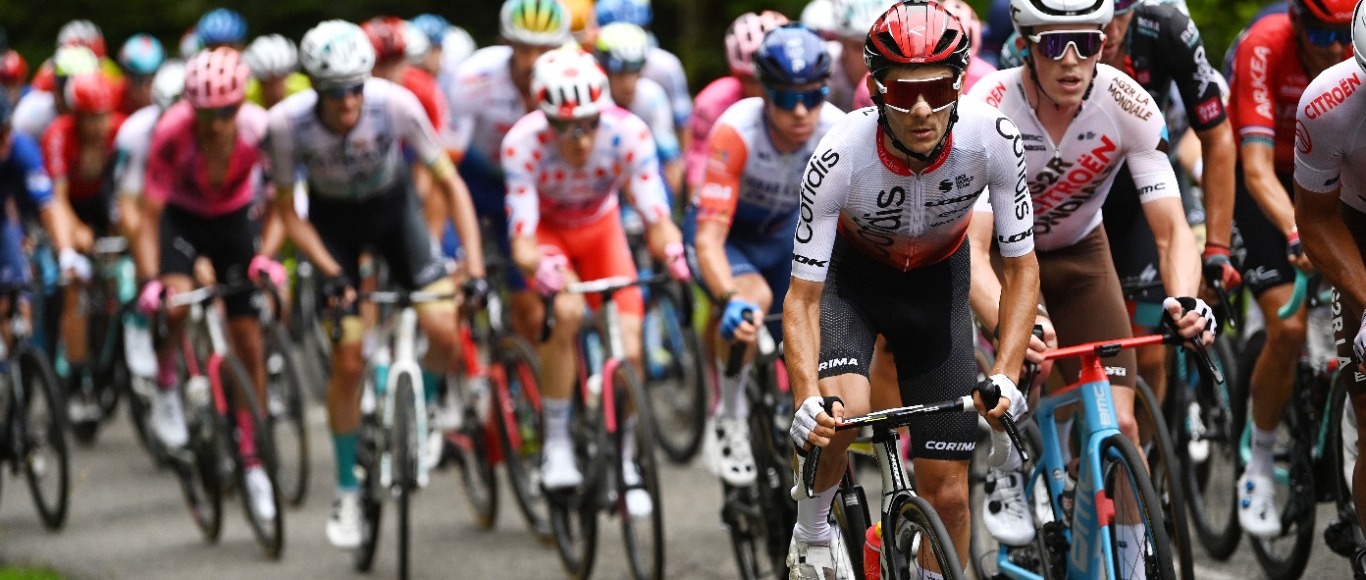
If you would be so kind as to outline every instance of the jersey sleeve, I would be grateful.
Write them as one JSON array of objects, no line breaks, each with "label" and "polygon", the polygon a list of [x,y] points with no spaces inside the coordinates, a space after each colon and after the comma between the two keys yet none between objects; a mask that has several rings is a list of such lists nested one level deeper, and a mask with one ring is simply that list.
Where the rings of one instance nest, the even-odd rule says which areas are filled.
[{"label": "jersey sleeve", "polygon": [[23,175],[24,183],[24,188],[30,200],[36,208],[40,210],[45,208],[51,204],[53,195],[52,181],[45,168],[41,152],[37,144],[26,135],[18,134],[13,136],[12,156]]},{"label": "jersey sleeve", "polygon": [[1167,37],[1157,45],[1167,48],[1168,53],[1162,56],[1162,61],[1171,67],[1171,74],[1183,101],[1190,126],[1197,131],[1209,129],[1224,121],[1227,117],[1222,94],[1222,76],[1208,62],[1206,50],[1197,27],[1191,19],[1173,6],[1165,6],[1163,12],[1169,12],[1168,22],[1172,26],[1164,26],[1163,31]]},{"label": "jersey sleeve", "polygon": [[175,171],[174,163],[175,144],[171,138],[174,132],[170,122],[174,120],[170,118],[162,118],[153,130],[149,147],[147,167],[147,176],[145,188],[145,197],[151,200],[164,202],[168,199],[172,186],[172,176]]},{"label": "jersey sleeve", "polygon": [[1274,144],[1275,135],[1274,88],[1277,77],[1272,70],[1274,62],[1273,49],[1264,34],[1259,34],[1258,28],[1254,26],[1239,44],[1234,56],[1232,80],[1230,91],[1235,103],[1231,110],[1231,121],[1240,145],[1249,141],[1260,141],[1270,145]]},{"label": "jersey sleeve", "polygon": [[70,135],[64,128],[67,124],[59,122],[53,122],[42,135],[42,144],[43,157],[47,172],[54,179],[65,179],[68,171],[64,152]]},{"label": "jersey sleeve", "polygon": [[740,134],[730,124],[719,124],[712,132],[706,144],[705,170],[695,203],[698,209],[697,221],[715,221],[729,226],[733,220],[739,197],[741,180],[747,160],[747,146]]},{"label": "jersey sleeve", "polygon": [[402,139],[417,155],[424,164],[429,166],[436,162],[445,152],[437,136],[434,128],[417,96],[410,91],[399,87],[389,93],[394,105],[391,109],[392,121]]},{"label": "jersey sleeve", "polygon": [[828,135],[817,147],[802,175],[824,174],[825,178],[813,187],[811,179],[803,180],[799,192],[800,197],[799,216],[794,233],[794,244],[792,270],[793,277],[812,282],[824,282],[828,272],[828,265],[837,233],[840,213],[846,202],[851,179],[850,168],[855,164],[853,159],[840,163],[841,157],[848,154],[839,150],[837,140]]},{"label": "jersey sleeve", "polygon": [[[649,98],[647,115],[641,119],[649,125],[658,153],[659,159],[665,162],[670,162],[678,159],[681,153],[670,102],[666,93],[656,83],[652,88],[645,91],[637,90],[637,98]],[[643,86],[645,79],[641,79]]]},{"label": "jersey sleeve", "polygon": [[1112,113],[1120,131],[1125,157],[1141,202],[1146,203],[1165,197],[1179,197],[1180,193],[1174,170],[1168,157],[1169,139],[1165,118],[1152,96],[1132,79],[1116,71],[1108,84],[1108,92],[1117,104]]},{"label": "jersey sleeve", "polygon": [[117,194],[137,197],[142,194],[147,160],[147,150],[144,143],[137,143],[137,138],[133,135],[135,127],[125,124],[116,138],[116,163],[114,175]]},{"label": "jersey sleeve", "polygon": [[472,143],[475,124],[475,97],[469,87],[468,74],[464,67],[460,67],[450,81],[447,91],[451,99],[447,126],[443,128],[441,137],[444,145],[457,159],[465,153]]},{"label": "jersey sleeve", "polygon": [[501,161],[506,183],[505,207],[509,226],[509,237],[514,238],[535,235],[540,216],[537,183],[538,159],[544,156],[541,152],[534,131],[530,130],[524,122],[518,122],[503,139],[502,146],[503,152]]},{"label": "jersey sleeve", "polygon": [[272,173],[271,179],[279,189],[293,189],[297,181],[297,175],[295,171],[288,171],[283,169],[296,167],[295,137],[288,114],[283,107],[277,105],[268,112],[266,137],[264,141],[272,169],[276,168]]},{"label": "jersey sleeve", "polygon": [[988,177],[987,195],[978,197],[978,208],[985,204],[994,217],[997,244],[1003,257],[1017,257],[1030,253],[1034,248],[1032,199],[1028,188],[1026,160],[1022,137],[1018,128],[1007,116],[999,115],[994,122],[994,134],[987,137]]},{"label": "jersey sleeve", "polygon": [[1352,141],[1349,137],[1361,130],[1362,119],[1342,114],[1343,109],[1338,107],[1328,108],[1315,106],[1315,102],[1327,94],[1351,94],[1351,90],[1359,90],[1360,80],[1359,73],[1354,71],[1348,79],[1332,74],[1339,67],[1331,68],[1308,86],[1300,99],[1297,110],[1294,163],[1294,182],[1303,189],[1317,193],[1330,193],[1341,185],[1340,177],[1343,162],[1347,153],[1346,143]]},{"label": "jersey sleeve", "polygon": [[685,127],[693,112],[693,102],[687,83],[686,73],[680,59],[671,53],[661,49],[655,49],[650,52],[650,58],[664,71],[661,77],[661,84],[670,99],[670,107],[673,115],[675,126],[679,128]]},{"label": "jersey sleeve", "polygon": [[627,164],[629,168],[629,189],[636,208],[649,224],[653,224],[670,219],[670,214],[665,187],[659,165],[657,150],[649,128],[643,121],[631,114],[625,113],[622,134]]}]

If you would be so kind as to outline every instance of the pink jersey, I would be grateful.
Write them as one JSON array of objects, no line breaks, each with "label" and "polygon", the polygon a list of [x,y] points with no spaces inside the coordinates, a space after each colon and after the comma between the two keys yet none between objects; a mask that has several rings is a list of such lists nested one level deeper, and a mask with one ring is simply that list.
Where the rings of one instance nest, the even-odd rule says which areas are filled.
[{"label": "pink jersey", "polygon": [[[965,95],[979,79],[997,70],[994,66],[978,58],[972,58],[965,73],[964,84],[961,90]],[[867,86],[867,75],[865,74],[864,81],[859,84],[854,93],[852,110],[866,107],[873,106]]]},{"label": "pink jersey", "polygon": [[180,101],[166,111],[154,128],[146,177],[146,197],[207,218],[218,217],[242,208],[250,202],[261,184],[266,155],[261,145],[266,133],[267,111],[249,101],[243,104],[236,117],[237,137],[227,171],[221,183],[210,183],[206,170],[206,161],[196,141],[194,132],[195,112],[188,102]]},{"label": "pink jersey", "polygon": [[541,111],[535,111],[525,116],[512,127],[502,143],[502,164],[507,186],[506,206],[509,218],[509,230],[512,237],[534,235],[542,219],[550,226],[566,230],[593,222],[618,209],[617,193],[628,188],[641,215],[651,224],[670,217],[655,148],[649,127],[637,117],[616,105],[603,110],[592,150],[586,163],[580,167],[569,166],[560,154],[556,134]]},{"label": "pink jersey", "polygon": [[691,122],[691,142],[685,156],[686,180],[691,188],[699,187],[705,175],[708,138],[714,124],[729,107],[743,98],[742,82],[732,75],[715,80],[705,87],[696,97]]}]

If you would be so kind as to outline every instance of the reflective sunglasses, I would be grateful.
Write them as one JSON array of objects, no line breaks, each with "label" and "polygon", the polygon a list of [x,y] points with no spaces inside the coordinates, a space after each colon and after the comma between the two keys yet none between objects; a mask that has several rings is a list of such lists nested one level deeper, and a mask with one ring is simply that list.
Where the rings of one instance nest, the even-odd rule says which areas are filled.
[{"label": "reflective sunglasses", "polygon": [[1101,30],[1058,30],[1027,36],[1038,48],[1040,54],[1047,58],[1054,60],[1060,60],[1064,57],[1069,46],[1075,50],[1079,58],[1083,60],[1092,58],[1100,52],[1104,44],[1105,36]]},{"label": "reflective sunglasses", "polygon": [[600,116],[595,116],[590,118],[580,119],[569,119],[565,120],[548,117],[549,125],[560,137],[571,136],[576,138],[596,132],[600,124]]},{"label": "reflective sunglasses", "polygon": [[240,104],[214,108],[201,108],[195,109],[196,118],[202,121],[221,120],[226,120],[233,119],[240,108]]},{"label": "reflective sunglasses", "polygon": [[802,90],[784,89],[765,87],[766,92],[771,102],[780,109],[789,111],[794,110],[799,103],[809,110],[821,105],[827,98],[829,90],[825,85],[816,89]]},{"label": "reflective sunglasses", "polygon": [[357,96],[363,93],[364,88],[364,84],[357,84],[346,87],[339,87],[324,89],[319,89],[318,93],[321,97],[332,100],[341,100],[348,96]]},{"label": "reflective sunglasses", "polygon": [[1307,26],[1304,29],[1307,40],[1315,46],[1324,47],[1334,44],[1341,44],[1346,45],[1351,42],[1351,31],[1347,28],[1323,28]]},{"label": "reflective sunglasses", "polygon": [[899,79],[887,85],[875,80],[876,86],[883,99],[885,106],[901,113],[909,113],[922,97],[933,112],[938,112],[952,105],[957,101],[961,87],[961,76],[945,76],[935,78],[914,80],[908,79]]}]

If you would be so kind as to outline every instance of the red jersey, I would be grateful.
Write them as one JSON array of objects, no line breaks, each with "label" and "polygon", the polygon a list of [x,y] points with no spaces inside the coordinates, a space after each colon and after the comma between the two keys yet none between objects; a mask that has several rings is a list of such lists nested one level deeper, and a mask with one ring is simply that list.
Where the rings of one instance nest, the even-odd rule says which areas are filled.
[{"label": "red jersey", "polygon": [[439,129],[447,126],[448,111],[444,98],[434,78],[428,73],[415,66],[408,66],[405,71],[401,80],[403,86],[416,95],[423,109],[434,127]]},{"label": "red jersey", "polygon": [[107,169],[113,165],[116,156],[114,142],[116,136],[126,117],[121,113],[116,112],[111,114],[108,131],[103,137],[103,145],[106,156],[103,164],[98,167],[82,167],[80,162],[81,146],[78,135],[75,116],[71,114],[59,115],[48,127],[42,138],[42,148],[47,169],[54,181],[64,179],[68,182],[68,196],[71,201],[83,201],[95,198],[106,185],[106,178],[112,174]]}]

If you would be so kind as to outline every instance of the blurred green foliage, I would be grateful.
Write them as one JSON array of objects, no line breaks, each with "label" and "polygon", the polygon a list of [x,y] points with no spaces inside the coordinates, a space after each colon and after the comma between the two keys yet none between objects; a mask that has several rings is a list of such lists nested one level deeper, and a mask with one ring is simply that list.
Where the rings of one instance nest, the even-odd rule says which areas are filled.
[{"label": "blurred green foliage", "polygon": [[[307,29],[323,19],[338,18],[359,21],[377,14],[393,14],[409,18],[423,12],[435,12],[468,29],[483,46],[497,41],[497,13],[500,0],[408,0],[400,4],[379,0],[351,0],[341,3],[322,0],[233,0],[228,2],[200,0],[116,0],[105,2],[82,0],[0,1],[0,25],[8,29],[11,44],[23,53],[33,69],[52,52],[56,32],[65,21],[75,18],[91,19],[104,29],[111,54],[116,52],[122,41],[135,32],[148,32],[160,38],[170,52],[175,52],[180,36],[206,10],[225,5],[244,13],[251,26],[250,34],[280,32],[298,40]],[[654,0],[654,31],[662,46],[678,54],[688,69],[693,91],[726,72],[722,43],[726,26],[738,15],[751,10],[776,9],[796,19],[807,0]],[[1187,0],[1191,13],[1202,31],[1211,62],[1218,66],[1227,47],[1255,13],[1269,0]],[[985,20],[990,0],[968,0]]]}]

